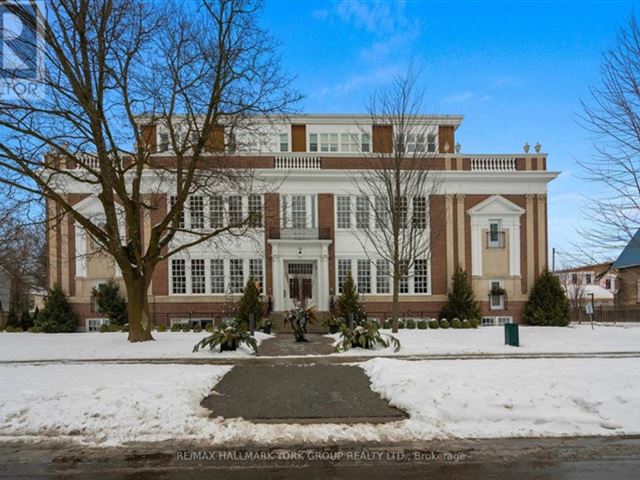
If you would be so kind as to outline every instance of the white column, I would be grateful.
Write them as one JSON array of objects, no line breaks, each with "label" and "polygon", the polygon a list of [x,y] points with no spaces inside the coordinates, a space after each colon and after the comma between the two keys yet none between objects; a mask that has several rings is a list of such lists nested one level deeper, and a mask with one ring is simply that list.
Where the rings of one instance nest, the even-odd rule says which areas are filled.
[{"label": "white column", "polygon": [[86,277],[87,265],[86,247],[87,237],[84,228],[77,224],[76,223],[75,236],[75,253],[76,277]]},{"label": "white column", "polygon": [[520,230],[519,225],[515,225],[508,228],[509,236],[509,265],[510,275],[514,276],[518,276],[521,274],[520,269]]},{"label": "white column", "polygon": [[471,227],[471,231],[472,269],[472,276],[482,276],[482,230],[481,225],[472,223]]},{"label": "white column", "polygon": [[322,245],[322,249],[318,265],[318,309],[326,312],[329,308],[329,286],[328,249],[328,245]]},{"label": "white column", "polygon": [[272,290],[274,306],[273,305],[274,311],[280,311],[284,310],[284,296],[283,292],[284,290],[283,281],[282,260],[277,252],[277,245],[272,245],[272,282],[273,288]]}]

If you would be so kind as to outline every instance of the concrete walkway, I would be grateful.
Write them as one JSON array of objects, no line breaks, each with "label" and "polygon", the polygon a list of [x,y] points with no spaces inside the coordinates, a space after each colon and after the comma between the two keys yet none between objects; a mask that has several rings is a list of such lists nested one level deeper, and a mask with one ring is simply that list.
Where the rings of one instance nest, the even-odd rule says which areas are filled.
[{"label": "concrete walkway", "polygon": [[331,339],[321,334],[307,334],[307,342],[296,342],[293,334],[287,334],[283,332],[277,333],[274,337],[264,340],[261,344],[258,350],[258,356],[296,356],[319,355],[327,355],[334,352],[333,343]]},{"label": "concrete walkway", "polygon": [[408,417],[406,413],[390,405],[370,389],[370,382],[363,370],[356,366],[332,365],[291,366],[235,366],[214,388],[213,392],[201,402],[202,406],[211,410],[213,417],[235,418],[240,417],[258,423],[376,423],[399,421]]},{"label": "concrete walkway", "polygon": [[89,363],[104,364],[158,364],[213,365],[269,365],[274,366],[319,364],[326,365],[332,365],[349,364],[365,362],[374,358],[384,358],[409,361],[471,360],[528,359],[568,359],[611,358],[640,358],[640,351],[622,352],[552,353],[523,353],[495,354],[482,353],[464,354],[435,354],[413,355],[377,355],[373,356],[357,355],[318,355],[314,354],[283,356],[266,356],[191,358],[136,358],[128,359],[124,358],[116,359],[112,358],[76,359],[18,360],[6,360],[0,361],[0,365],[37,365],[60,364],[85,364]]}]

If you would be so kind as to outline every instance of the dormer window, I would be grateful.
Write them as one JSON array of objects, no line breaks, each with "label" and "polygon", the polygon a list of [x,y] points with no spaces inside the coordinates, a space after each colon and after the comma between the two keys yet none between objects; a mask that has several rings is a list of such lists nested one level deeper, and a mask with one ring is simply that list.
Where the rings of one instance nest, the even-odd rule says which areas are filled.
[{"label": "dormer window", "polygon": [[159,138],[160,136],[159,147],[158,145],[159,151],[167,151],[169,148],[169,137],[168,133],[160,133]]}]

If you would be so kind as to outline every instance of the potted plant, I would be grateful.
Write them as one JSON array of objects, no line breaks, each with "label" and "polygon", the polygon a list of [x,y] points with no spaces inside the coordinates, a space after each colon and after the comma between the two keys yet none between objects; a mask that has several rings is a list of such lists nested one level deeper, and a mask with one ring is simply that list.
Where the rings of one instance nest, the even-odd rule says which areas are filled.
[{"label": "potted plant", "polygon": [[220,352],[227,351],[235,351],[243,342],[257,354],[257,341],[248,333],[246,329],[236,323],[232,325],[221,325],[210,335],[203,339],[194,346],[193,352],[197,352],[201,348],[208,347],[212,349],[219,345]]},{"label": "potted plant", "polygon": [[331,317],[322,325],[329,328],[330,335],[331,334],[335,334],[339,332],[340,326],[341,323],[345,323],[339,318],[334,317],[336,316],[331,315]]},{"label": "potted plant", "polygon": [[267,334],[271,334],[271,332],[273,325],[271,319],[267,318],[263,319],[262,319],[260,323],[260,327],[259,327],[261,331]]},{"label": "potted plant", "polygon": [[502,296],[507,294],[506,290],[502,287],[496,284],[494,284],[491,289],[490,294],[492,296]]},{"label": "potted plant", "polygon": [[296,304],[293,309],[290,310],[285,317],[284,321],[291,324],[296,342],[306,342],[307,340],[305,336],[307,332],[307,324],[315,321],[315,316],[313,307],[303,308],[300,304]]},{"label": "potted plant", "polygon": [[345,351],[351,348],[355,348],[374,349],[378,344],[385,348],[392,345],[396,353],[400,348],[400,343],[398,339],[390,335],[380,333],[378,324],[372,321],[366,320],[353,329],[343,326],[341,335],[341,339],[335,347],[336,351]]}]

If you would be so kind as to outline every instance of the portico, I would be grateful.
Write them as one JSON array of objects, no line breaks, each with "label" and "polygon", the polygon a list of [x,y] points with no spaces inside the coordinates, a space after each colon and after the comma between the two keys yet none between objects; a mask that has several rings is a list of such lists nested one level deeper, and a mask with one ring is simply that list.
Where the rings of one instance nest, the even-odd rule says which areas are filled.
[{"label": "portico", "polygon": [[319,311],[329,311],[329,245],[333,242],[329,240],[272,239],[268,241],[272,248],[272,267],[273,307],[275,311],[282,311],[290,309],[296,300],[305,301],[308,306],[313,306]]}]

